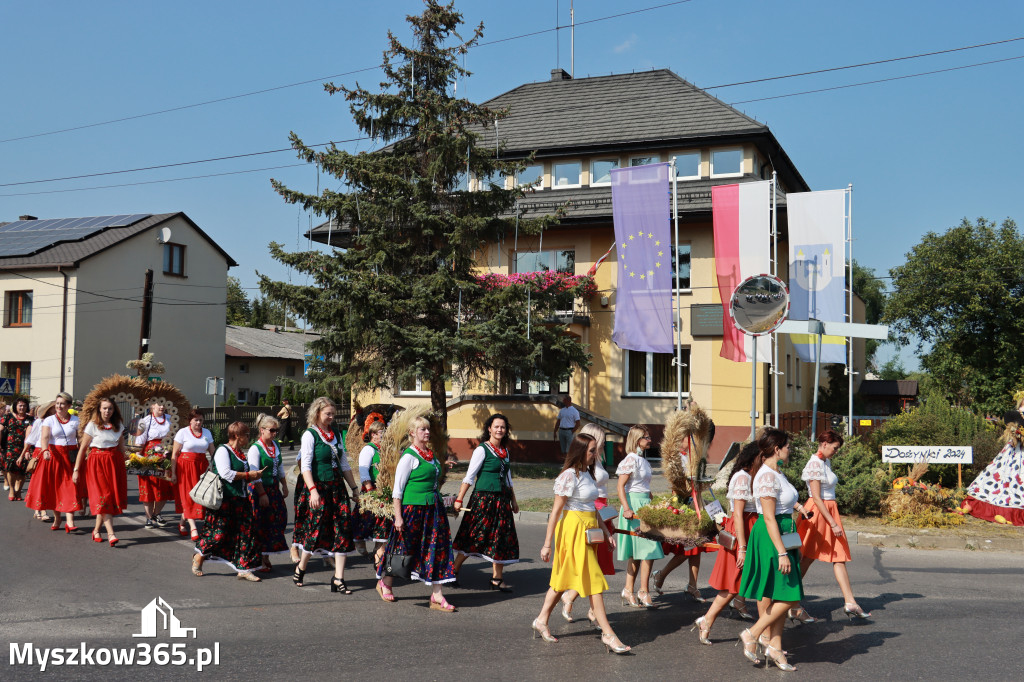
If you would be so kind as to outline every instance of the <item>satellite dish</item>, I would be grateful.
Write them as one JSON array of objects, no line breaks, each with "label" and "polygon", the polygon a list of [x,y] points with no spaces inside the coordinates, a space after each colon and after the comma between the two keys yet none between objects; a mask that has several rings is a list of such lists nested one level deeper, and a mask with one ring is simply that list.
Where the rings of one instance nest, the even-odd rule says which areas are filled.
[{"label": "satellite dish", "polygon": [[168,227],[164,227],[160,229],[158,236],[158,243],[164,244],[169,242],[171,238],[171,229]]},{"label": "satellite dish", "polygon": [[789,293],[784,283],[778,278],[772,275],[755,275],[747,278],[736,288],[730,300],[729,311],[736,327],[746,335],[761,336],[769,334],[777,329],[787,317],[789,308]]}]

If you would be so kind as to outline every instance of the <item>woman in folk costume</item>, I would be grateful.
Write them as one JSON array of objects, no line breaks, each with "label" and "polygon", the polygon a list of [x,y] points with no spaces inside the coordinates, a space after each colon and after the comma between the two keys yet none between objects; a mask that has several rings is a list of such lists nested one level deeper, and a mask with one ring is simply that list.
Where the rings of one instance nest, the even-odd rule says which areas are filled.
[{"label": "woman in folk costume", "polygon": [[1003,436],[1005,445],[998,454],[974,480],[967,488],[967,496],[962,505],[961,510],[983,520],[1009,525],[1024,526],[1024,415],[1020,414],[1024,406],[1024,390],[1015,395],[1017,399],[1017,409],[1004,414],[1005,430]]},{"label": "woman in folk costume", "polygon": [[[706,461],[706,454],[714,436],[714,425],[706,413],[694,401],[690,401],[684,410],[674,412],[666,424],[661,450],[666,474],[677,497],[684,503],[688,501],[697,513],[701,512],[700,488],[698,481],[702,467]],[[699,547],[688,549],[669,543],[663,543],[663,552],[674,554],[664,568],[653,572],[651,582],[658,595],[663,594],[663,586],[668,575],[681,564],[689,562],[689,578],[685,593],[697,603],[707,603],[697,585],[702,553],[709,551]]]},{"label": "woman in folk costume", "polygon": [[74,467],[73,478],[76,484],[81,477],[86,480],[91,511],[96,517],[93,535],[94,542],[102,543],[100,528],[105,526],[111,548],[118,543],[112,523],[113,516],[122,514],[127,507],[127,479],[124,450],[123,421],[117,406],[110,398],[103,398],[99,402],[83,431],[78,454]]},{"label": "woman in folk costume", "polygon": [[192,561],[192,573],[200,578],[203,574],[202,567],[205,560],[226,563],[238,573],[238,579],[258,583],[261,579],[251,571],[260,566],[260,553],[255,530],[256,523],[249,484],[260,479],[263,472],[251,468],[246,457],[245,450],[249,443],[249,427],[237,420],[228,426],[228,442],[216,450],[212,464],[213,470],[221,479],[223,499],[219,509],[206,509],[203,526]]},{"label": "woman in folk costume", "polygon": [[[651,444],[651,438],[647,428],[636,425],[629,430],[626,440],[626,456],[620,463],[616,471],[618,479],[618,495],[621,505],[617,528],[626,531],[639,531],[639,523],[634,513],[651,502],[651,481],[653,470],[643,454]],[[649,581],[654,559],[664,558],[662,547],[656,541],[624,534],[619,540],[616,553],[619,560],[627,562],[626,584],[621,594],[622,604],[642,608],[653,607],[649,592]],[[639,572],[640,589],[634,593],[635,582]]]},{"label": "woman in folk costume", "polygon": [[29,472],[30,460],[35,460],[35,469],[29,482],[28,492],[26,496],[26,505],[34,509],[34,519],[46,522],[54,520],[44,510],[33,507],[28,503],[28,498],[33,495],[32,488],[42,485],[42,481],[38,476],[38,466],[42,461],[42,452],[39,448],[39,441],[41,434],[43,420],[54,413],[54,405],[52,401],[36,407],[34,411],[34,419],[26,434],[22,458],[27,473]]},{"label": "woman in folk costume", "polygon": [[347,595],[352,593],[344,581],[346,555],[354,551],[351,498],[346,483],[355,494],[358,489],[346,455],[340,432],[333,425],[336,412],[336,405],[328,397],[318,397],[311,404],[307,413],[308,427],[300,438],[300,478],[297,482],[297,498],[293,542],[300,552],[300,558],[293,575],[295,585],[302,588],[309,560],[313,554],[334,559],[334,575],[331,580],[331,592]]},{"label": "woman in folk costume", "polygon": [[[79,424],[78,417],[69,414],[72,398],[70,394],[63,392],[58,394],[54,402],[54,412],[42,420],[38,444],[40,460],[32,478],[32,482],[26,500],[26,506],[38,510],[54,510],[55,516],[51,530],[59,530],[61,521],[57,514],[64,513],[66,518],[66,533],[78,530],[73,524],[73,513],[81,508],[81,499],[87,495],[87,490],[80,490],[72,480],[73,464],[77,457],[78,445],[77,433]],[[86,484],[83,478],[82,487]]]},{"label": "woman in folk costume", "polygon": [[491,589],[503,592],[513,591],[503,583],[503,566],[519,562],[519,545],[513,515],[519,511],[511,476],[509,450],[510,423],[503,414],[493,414],[485,421],[480,445],[473,451],[468,470],[454,503],[455,511],[462,509],[467,490],[474,485],[474,491],[469,500],[469,509],[463,518],[452,547],[457,554],[454,565],[456,576],[468,556],[480,557],[492,563]]},{"label": "woman in folk costume", "polygon": [[[376,480],[380,465],[380,451],[381,441],[386,425],[383,415],[376,411],[366,416],[361,427],[355,417],[350,421],[346,445],[349,453],[356,453],[355,466],[358,472],[358,478],[361,492],[368,492],[376,489]],[[378,518],[371,510],[361,505],[355,517],[353,535],[358,553],[365,556],[368,544],[374,547],[374,566],[378,564],[382,555],[382,546],[390,534],[390,526],[386,533],[376,534],[376,529]],[[374,538],[383,538],[377,542]]]},{"label": "woman in folk costume", "polygon": [[[394,532],[385,547],[385,555],[406,555],[410,557],[411,578],[432,586],[429,609],[451,612],[456,610],[442,595],[442,584],[455,581],[450,530],[444,505],[439,492],[446,466],[444,461],[431,448],[431,423],[423,414],[423,410],[407,410],[400,415],[393,418],[392,423],[396,430],[408,425],[408,437],[411,442],[403,451],[394,471],[392,498],[394,521]],[[394,601],[392,577],[384,577],[384,566],[378,569],[378,591],[384,601]],[[437,433],[439,443],[444,444],[443,434]]]},{"label": "woman in folk costume", "polygon": [[554,643],[559,641],[549,633],[548,624],[551,613],[564,591],[571,589],[589,599],[594,616],[593,623],[602,630],[601,640],[607,651],[622,655],[631,649],[618,639],[607,618],[603,594],[608,587],[594,549],[594,543],[598,541],[615,545],[613,536],[599,519],[594,505],[598,492],[593,476],[593,466],[597,456],[597,442],[590,436],[578,433],[571,442],[562,471],[554,482],[554,500],[545,535],[545,542],[540,551],[542,562],[552,561],[552,573],[540,615],[531,623],[535,639],[538,634],[545,642]]},{"label": "woman in folk costume", "polygon": [[281,424],[276,418],[262,413],[257,420],[258,438],[246,455],[251,469],[263,471],[262,476],[253,486],[253,501],[257,524],[256,529],[259,548],[262,555],[262,565],[259,572],[269,572],[272,567],[269,558],[270,554],[289,553],[289,544],[284,536],[288,516],[285,500],[288,494],[288,488],[280,444],[275,440]]},{"label": "woman in folk costume", "polygon": [[188,426],[179,430],[173,437],[171,479],[175,489],[176,510],[182,515],[179,521],[179,535],[185,535],[187,524],[192,542],[198,540],[199,534],[196,522],[204,517],[205,509],[191,498],[190,492],[208,469],[214,454],[214,441],[211,431],[203,427],[203,417],[197,408],[190,411]]},{"label": "woman in folk costume", "polygon": [[[175,500],[174,487],[170,481],[161,477],[138,475],[139,499],[143,504],[146,516],[145,528],[164,527],[167,523],[160,514],[166,502]],[[155,402],[150,405],[150,412],[138,422],[135,443],[143,448],[143,456],[148,455],[155,447],[159,446],[164,438],[169,435],[171,428],[171,421],[165,413],[165,406],[159,402]]]},{"label": "woman in folk costume", "polygon": [[26,433],[33,422],[29,409],[29,400],[24,397],[17,397],[13,402],[11,412],[0,416],[0,439],[3,443],[3,447],[0,451],[6,483],[10,490],[9,501],[18,501],[22,500],[21,491],[25,476],[25,459],[21,457],[24,451]]}]

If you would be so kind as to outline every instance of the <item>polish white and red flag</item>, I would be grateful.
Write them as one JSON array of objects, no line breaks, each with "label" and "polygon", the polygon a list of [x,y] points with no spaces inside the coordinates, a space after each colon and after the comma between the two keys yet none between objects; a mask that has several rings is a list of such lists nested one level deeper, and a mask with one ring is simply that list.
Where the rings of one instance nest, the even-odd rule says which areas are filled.
[{"label": "polish white and red flag", "polygon": [[[750,276],[770,273],[770,180],[712,187],[712,198],[715,262],[718,285],[723,308],[723,341],[720,356],[738,362],[751,362],[753,353],[753,337],[744,334],[736,328],[729,313],[729,302],[736,287]],[[768,339],[761,339],[757,346],[757,362],[771,362],[771,344]]]}]

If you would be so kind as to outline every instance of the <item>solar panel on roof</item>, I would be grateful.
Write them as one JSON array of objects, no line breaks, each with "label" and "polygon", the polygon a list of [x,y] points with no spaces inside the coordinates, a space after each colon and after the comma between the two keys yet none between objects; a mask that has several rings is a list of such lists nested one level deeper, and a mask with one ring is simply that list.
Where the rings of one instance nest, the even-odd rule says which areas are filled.
[{"label": "solar panel on roof", "polygon": [[129,226],[149,217],[152,214],[120,214],[122,215],[38,220],[20,220],[0,226],[0,257],[29,256],[59,243],[84,239],[107,228]]}]

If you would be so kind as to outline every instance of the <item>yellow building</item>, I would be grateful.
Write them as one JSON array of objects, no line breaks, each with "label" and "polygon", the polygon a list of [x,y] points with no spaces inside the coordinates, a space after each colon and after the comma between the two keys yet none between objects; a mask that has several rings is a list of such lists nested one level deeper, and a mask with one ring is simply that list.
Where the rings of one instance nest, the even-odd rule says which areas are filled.
[{"label": "yellow building", "polygon": [[[769,179],[774,169],[778,178],[779,276],[788,281],[785,195],[811,190],[767,126],[743,114],[666,70],[576,80],[557,68],[549,81],[523,85],[483,104],[494,109],[507,108],[511,115],[494,126],[481,131],[478,144],[492,149],[500,141],[503,156],[523,158],[534,152],[535,163],[516,178],[504,178],[507,188],[516,182],[535,186],[519,204],[520,214],[530,218],[565,210],[560,225],[539,236],[507,235],[504,241],[488,245],[479,262],[481,272],[505,273],[555,270],[584,275],[614,245],[610,169],[676,160],[680,267],[675,279],[681,296],[683,363],[682,390],[709,411],[718,429],[709,459],[719,461],[732,442],[750,437],[751,366],[721,358],[721,302],[715,277],[711,186]],[[449,386],[448,421],[452,450],[466,458],[479,437],[484,417],[495,411],[508,415],[523,460],[555,460],[561,457],[553,433],[559,394],[568,393],[586,421],[601,423],[620,439],[630,424],[643,423],[657,433],[677,404],[676,372],[671,355],[620,350],[612,341],[616,299],[616,254],[614,250],[595,275],[598,293],[558,317],[592,352],[593,364],[559,386],[543,382],[516,382],[500,395],[465,386]],[[789,338],[780,334],[778,406],[772,404],[770,365],[758,364],[758,423],[766,423],[772,414],[812,408],[813,368],[799,362]],[[429,400],[429,387],[418,384],[354,396],[363,405],[376,402],[410,404]],[[312,238],[328,244],[330,230],[340,240],[344,231],[326,223],[312,230]],[[480,187],[479,179],[469,179],[469,190]],[[853,318],[863,322],[862,303]],[[863,361],[863,341],[855,355]]]}]

